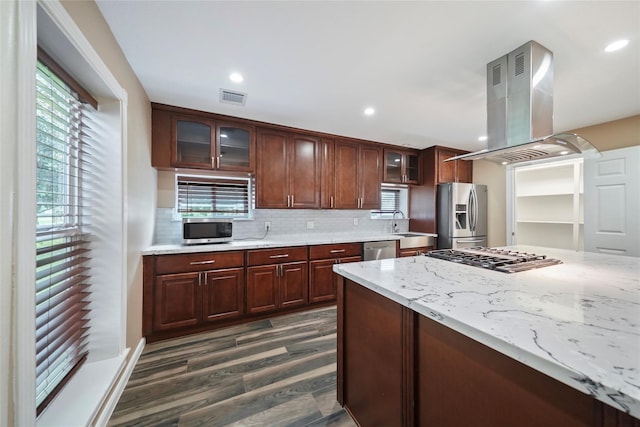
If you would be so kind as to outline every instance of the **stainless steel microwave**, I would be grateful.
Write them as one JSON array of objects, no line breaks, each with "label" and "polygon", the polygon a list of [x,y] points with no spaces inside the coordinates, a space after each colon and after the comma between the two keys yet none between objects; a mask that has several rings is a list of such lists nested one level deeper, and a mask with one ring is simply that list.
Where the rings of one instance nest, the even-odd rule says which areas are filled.
[{"label": "stainless steel microwave", "polygon": [[199,244],[222,243],[232,241],[232,233],[233,223],[232,219],[194,218],[184,218],[182,226],[183,230],[183,244],[188,245]]}]

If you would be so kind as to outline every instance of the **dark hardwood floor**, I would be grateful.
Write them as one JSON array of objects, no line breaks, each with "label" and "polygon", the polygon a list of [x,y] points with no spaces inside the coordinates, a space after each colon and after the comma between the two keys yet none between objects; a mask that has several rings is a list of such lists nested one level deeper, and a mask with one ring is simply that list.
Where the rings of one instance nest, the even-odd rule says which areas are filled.
[{"label": "dark hardwood floor", "polygon": [[211,332],[146,345],[110,421],[108,426],[317,426],[356,426],[336,401],[336,307],[329,307],[254,322]]}]

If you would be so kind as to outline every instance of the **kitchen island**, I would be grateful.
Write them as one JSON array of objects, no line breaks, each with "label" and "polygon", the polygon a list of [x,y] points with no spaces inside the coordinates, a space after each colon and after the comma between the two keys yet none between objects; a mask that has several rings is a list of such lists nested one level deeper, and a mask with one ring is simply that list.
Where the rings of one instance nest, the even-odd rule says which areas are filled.
[{"label": "kitchen island", "polygon": [[333,270],[342,277],[338,289],[338,399],[361,425],[492,425],[557,425],[640,426],[640,258],[518,246],[511,249],[542,254],[562,260],[563,264],[512,274],[502,273],[431,258],[424,256],[336,265]]}]

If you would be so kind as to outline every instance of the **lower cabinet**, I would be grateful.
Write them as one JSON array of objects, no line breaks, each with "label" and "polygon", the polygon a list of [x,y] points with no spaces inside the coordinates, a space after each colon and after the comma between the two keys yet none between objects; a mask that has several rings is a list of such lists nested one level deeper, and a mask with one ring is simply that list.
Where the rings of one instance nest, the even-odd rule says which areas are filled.
[{"label": "lower cabinet", "polygon": [[247,303],[247,314],[255,314],[304,305],[308,303],[308,279],[307,246],[302,247],[254,250],[247,251],[247,281],[246,285]]},{"label": "lower cabinet", "polygon": [[175,329],[198,325],[204,322],[240,317],[244,311],[244,268],[233,268],[231,269],[215,270],[193,273],[183,273],[158,275],[155,281],[154,306],[154,329],[159,330]]},{"label": "lower cabinet", "polygon": [[202,326],[215,321],[238,318],[244,315],[244,286],[245,282],[244,269],[244,252],[240,251],[227,252],[167,255],[144,257],[143,334],[148,335],[158,332],[164,332]]},{"label": "lower cabinet", "polygon": [[335,301],[337,295],[336,291],[337,287],[337,276],[333,271],[333,265],[337,263],[359,262],[362,258],[362,244],[358,243],[350,243],[346,244],[334,244],[309,246],[309,302],[312,303],[330,301]]},{"label": "lower cabinet", "polygon": [[422,255],[434,249],[434,247],[432,246],[424,246],[420,247],[415,247],[409,248],[399,249],[398,257],[408,257]]}]

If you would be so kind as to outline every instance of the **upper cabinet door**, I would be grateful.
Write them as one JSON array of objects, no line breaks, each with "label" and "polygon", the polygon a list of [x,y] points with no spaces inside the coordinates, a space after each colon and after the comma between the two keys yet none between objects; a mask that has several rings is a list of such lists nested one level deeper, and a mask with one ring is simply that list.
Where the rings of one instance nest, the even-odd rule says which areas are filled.
[{"label": "upper cabinet door", "polygon": [[335,161],[334,166],[335,200],[333,206],[338,209],[359,209],[360,193],[358,185],[359,180],[358,173],[359,145],[354,143],[339,140],[335,142],[335,148],[334,157]]},{"label": "upper cabinet door", "polygon": [[285,208],[289,207],[290,200],[288,176],[288,158],[287,154],[288,136],[287,134],[267,129],[259,129],[257,133],[258,142],[257,144],[258,152],[256,182],[256,208]]},{"label": "upper cabinet door", "polygon": [[243,171],[250,172],[254,170],[254,145],[253,140],[254,130],[252,127],[231,123],[218,123],[216,134],[217,138],[215,162],[216,169],[232,171]]},{"label": "upper cabinet door", "polygon": [[385,160],[384,181],[394,183],[404,183],[404,172],[402,167],[403,155],[399,152],[389,150],[385,150]]},{"label": "upper cabinet door", "polygon": [[372,145],[363,145],[360,146],[359,165],[359,184],[361,197],[359,209],[380,209],[381,201],[382,165],[382,157],[380,148]]},{"label": "upper cabinet door", "polygon": [[384,182],[392,183],[419,184],[419,158],[417,154],[409,152],[385,149],[384,152]]},{"label": "upper cabinet door", "polygon": [[320,208],[321,170],[321,145],[319,139],[312,137],[301,135],[295,135],[290,139],[289,148],[289,183],[290,207],[295,208]]},{"label": "upper cabinet door", "polygon": [[213,169],[215,160],[214,140],[215,128],[215,122],[190,116],[174,115],[172,122],[172,154],[171,158],[173,166],[184,167]]}]

